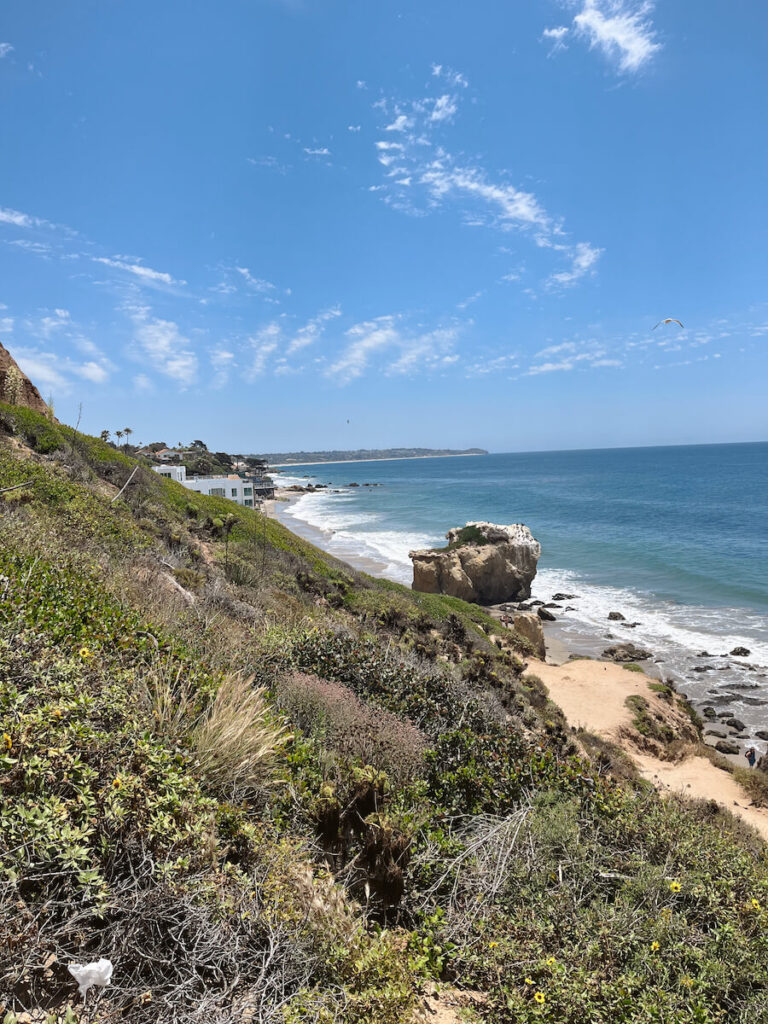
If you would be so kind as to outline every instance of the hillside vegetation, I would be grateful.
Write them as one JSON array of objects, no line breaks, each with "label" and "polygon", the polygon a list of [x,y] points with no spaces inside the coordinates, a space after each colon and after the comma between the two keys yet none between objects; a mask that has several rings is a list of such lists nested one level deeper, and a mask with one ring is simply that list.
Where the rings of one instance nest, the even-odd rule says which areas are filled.
[{"label": "hillside vegetation", "polygon": [[[714,805],[661,800],[646,783],[612,777],[608,752],[588,758],[537,678],[526,671],[527,644],[475,606],[372,579],[327,556],[260,513],[185,490],[110,446],[23,408],[0,404],[0,872],[0,1004],[6,1021],[255,1022],[385,1024],[426,1020],[424,994],[433,983],[473,991],[466,1019],[488,1022],[719,1024],[768,1020],[768,865],[762,841]],[[66,966],[103,957],[115,963],[111,986],[89,991],[85,1008]]]}]

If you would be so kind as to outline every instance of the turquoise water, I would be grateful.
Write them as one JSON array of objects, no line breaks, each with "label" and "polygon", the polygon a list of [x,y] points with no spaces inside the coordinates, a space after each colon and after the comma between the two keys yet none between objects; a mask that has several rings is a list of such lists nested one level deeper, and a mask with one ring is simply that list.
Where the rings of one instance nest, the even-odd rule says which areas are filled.
[{"label": "turquoise water", "polygon": [[[690,680],[692,659],[705,650],[720,656],[736,646],[747,646],[755,671],[745,669],[761,688],[768,659],[768,443],[532,453],[292,467],[289,475],[330,484],[336,492],[304,495],[287,510],[286,521],[322,531],[322,546],[348,560],[371,559],[376,572],[407,583],[411,578],[408,549],[439,544],[448,528],[473,520],[527,524],[543,548],[533,595],[548,601],[556,590],[578,593],[574,611],[558,613],[564,630],[607,633],[607,611],[616,610],[641,623],[633,630],[609,624],[615,637],[648,644],[663,660],[670,673]],[[690,684],[702,695],[733,680],[722,660],[714,664],[718,674],[702,674]],[[380,484],[375,487],[347,487],[351,482]]]}]

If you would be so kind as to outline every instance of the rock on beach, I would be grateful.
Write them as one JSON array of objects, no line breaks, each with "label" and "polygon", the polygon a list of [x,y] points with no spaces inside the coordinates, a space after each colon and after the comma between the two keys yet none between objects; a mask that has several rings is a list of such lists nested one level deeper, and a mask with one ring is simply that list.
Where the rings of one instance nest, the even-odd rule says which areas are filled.
[{"label": "rock on beach", "polygon": [[524,524],[501,525],[484,522],[470,522],[464,527],[451,529],[446,535],[448,546],[442,549],[426,549],[409,552],[414,572],[412,589],[422,592],[447,594],[473,603],[493,604],[529,598],[541,551],[541,547]]}]

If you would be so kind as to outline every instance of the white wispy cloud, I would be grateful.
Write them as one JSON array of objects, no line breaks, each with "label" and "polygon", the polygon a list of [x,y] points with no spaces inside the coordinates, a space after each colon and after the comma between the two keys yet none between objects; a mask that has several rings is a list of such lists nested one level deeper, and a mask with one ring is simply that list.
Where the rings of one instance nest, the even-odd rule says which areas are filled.
[{"label": "white wispy cloud", "polygon": [[593,339],[581,339],[561,342],[541,349],[533,356],[535,360],[545,360],[541,362],[533,362],[524,372],[523,376],[533,376],[555,372],[568,372],[576,369],[617,368],[624,364],[619,352],[610,352],[604,343]]},{"label": "white wispy cloud", "polygon": [[214,370],[214,378],[212,383],[213,387],[218,389],[224,387],[228,382],[231,371],[235,365],[235,353],[221,346],[217,346],[209,352],[209,360]]},{"label": "white wispy cloud", "polygon": [[447,121],[451,120],[456,113],[458,108],[457,103],[455,98],[447,94],[443,94],[434,101],[429,117],[430,121],[434,122]]},{"label": "white wispy cloud", "polygon": [[52,390],[60,394],[69,394],[77,385],[73,378],[78,378],[97,385],[106,383],[115,367],[109,360],[103,359],[80,362],[60,353],[34,347],[14,347],[12,352],[23,372],[42,390]]},{"label": "white wispy cloud", "polygon": [[104,364],[93,361],[89,361],[73,367],[73,372],[84,379],[96,384],[101,384],[108,380],[110,375],[109,370]]},{"label": "white wispy cloud", "polygon": [[61,372],[57,365],[59,361],[55,353],[48,352],[25,348],[13,347],[12,354],[22,371],[31,381],[44,390],[54,389],[60,393],[67,393],[70,388],[70,382]]},{"label": "white wispy cloud", "polygon": [[486,289],[481,289],[462,300],[455,305],[457,309],[463,310],[476,302],[486,293]]},{"label": "white wispy cloud", "polygon": [[56,331],[62,328],[68,328],[72,326],[71,316],[68,310],[64,309],[55,309],[53,313],[42,317],[36,325],[37,332],[47,339]]},{"label": "white wispy cloud", "polygon": [[321,337],[326,323],[332,321],[341,315],[341,307],[334,307],[320,313],[315,317],[311,319],[302,327],[298,329],[287,347],[287,355],[292,355],[317,341]]},{"label": "white wispy cloud", "polygon": [[484,359],[477,360],[465,367],[465,377],[479,377],[512,371],[518,368],[519,353],[514,352],[493,356],[489,356]]},{"label": "white wispy cloud", "polygon": [[12,44],[5,42],[0,42],[0,59],[4,58],[14,51],[14,47]]},{"label": "white wispy cloud", "polygon": [[175,322],[152,316],[149,307],[133,306],[126,308],[134,327],[134,342],[154,370],[174,380],[183,390],[192,385],[196,380],[198,368],[198,359],[189,342]]},{"label": "white wispy cloud", "polygon": [[245,281],[249,288],[260,293],[268,293],[275,290],[276,286],[268,280],[259,278],[252,274],[247,267],[236,266],[235,270]]},{"label": "white wispy cloud", "polygon": [[433,63],[431,67],[433,77],[436,77],[445,80],[455,87],[467,88],[469,83],[463,74],[441,64]]},{"label": "white wispy cloud", "polygon": [[327,147],[311,148],[307,147],[303,147],[304,152],[309,155],[314,156],[331,156],[331,151]]},{"label": "white wispy cloud", "polygon": [[571,266],[569,270],[553,273],[549,279],[550,283],[565,286],[574,284],[586,275],[592,273],[603,251],[602,249],[592,246],[588,243],[577,243],[570,251]]},{"label": "white wispy cloud", "polygon": [[364,375],[376,353],[389,352],[390,356],[382,371],[389,375],[435,370],[453,363],[456,358],[452,351],[458,335],[458,328],[453,326],[425,332],[405,332],[400,326],[398,317],[388,315],[357,324],[346,331],[347,345],[338,357],[326,370],[326,375],[342,386]]},{"label": "white wispy cloud", "polygon": [[549,219],[544,209],[534,195],[508,184],[490,182],[481,168],[454,165],[446,153],[426,165],[420,168],[418,180],[427,187],[433,201],[438,203],[452,196],[460,195],[477,201],[491,213],[491,220],[503,227],[515,225],[538,225],[546,228],[549,224]]},{"label": "white wispy cloud", "polygon": [[385,126],[384,130],[389,132],[393,131],[398,132],[403,132],[413,127],[413,119],[404,114],[398,114],[392,122]]},{"label": "white wispy cloud", "polygon": [[542,40],[551,44],[550,52],[550,56],[560,51],[567,49],[565,40],[568,35],[570,30],[567,26],[557,26],[543,30]]},{"label": "white wispy cloud", "polygon": [[282,335],[282,331],[278,322],[272,322],[249,338],[248,342],[251,353],[250,363],[245,372],[246,380],[251,382],[257,377],[261,376],[265,371],[271,355],[278,349],[278,345]]},{"label": "white wispy cloud", "polygon": [[8,241],[8,245],[16,247],[37,256],[47,259],[52,255],[53,249],[51,245],[47,243],[30,239],[15,239]]},{"label": "white wispy cloud", "polygon": [[282,162],[272,155],[257,157],[247,157],[247,162],[254,166],[267,168],[285,176],[291,168],[291,165]]},{"label": "white wispy cloud", "polygon": [[53,226],[44,220],[12,209],[0,207],[0,223],[9,224],[21,228],[48,227]]},{"label": "white wispy cloud", "polygon": [[527,375],[532,376],[551,372],[564,371],[569,371],[575,368],[575,363],[571,360],[564,360],[557,362],[547,362],[532,366],[527,370]]},{"label": "white wispy cloud", "polygon": [[[583,38],[588,42],[590,49],[598,49],[622,73],[637,72],[649,62],[660,48],[651,18],[654,7],[652,0],[579,0],[580,9],[573,19],[572,31],[575,36]],[[553,52],[565,48],[564,40],[570,30],[563,25],[544,30],[543,39],[554,43]]]},{"label": "white wispy cloud", "polygon": [[[378,191],[389,205],[408,214],[423,216],[439,207],[449,207],[457,211],[466,225],[488,227],[499,230],[528,232],[535,244],[555,251],[567,265],[550,276],[549,286],[568,286],[593,272],[602,250],[586,242],[570,242],[560,219],[550,214],[533,191],[515,186],[505,171],[492,173],[479,162],[452,155],[443,138],[459,110],[461,93],[453,92],[404,102],[379,99],[373,107],[382,112],[384,137],[374,141],[377,161],[382,169],[382,183],[369,187],[369,191]],[[456,72],[444,70],[441,65],[433,65],[433,78],[456,80]]]},{"label": "white wispy cloud", "polygon": [[182,286],[187,283],[183,280],[176,280],[168,273],[155,270],[138,262],[127,262],[123,259],[102,257],[90,257],[94,262],[129,273],[143,282],[156,285],[160,284],[170,286]]}]

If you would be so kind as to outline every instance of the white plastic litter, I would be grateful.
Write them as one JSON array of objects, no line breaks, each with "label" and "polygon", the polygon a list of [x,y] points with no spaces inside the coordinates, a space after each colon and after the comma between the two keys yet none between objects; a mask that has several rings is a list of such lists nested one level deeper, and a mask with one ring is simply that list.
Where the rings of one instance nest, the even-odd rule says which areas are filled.
[{"label": "white plastic litter", "polygon": [[71,964],[67,968],[78,983],[80,994],[85,998],[89,989],[94,985],[105,986],[110,983],[113,971],[113,963],[108,959],[102,958],[97,961],[85,965]]}]

